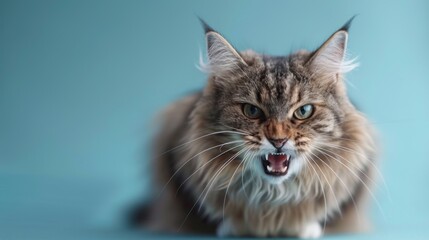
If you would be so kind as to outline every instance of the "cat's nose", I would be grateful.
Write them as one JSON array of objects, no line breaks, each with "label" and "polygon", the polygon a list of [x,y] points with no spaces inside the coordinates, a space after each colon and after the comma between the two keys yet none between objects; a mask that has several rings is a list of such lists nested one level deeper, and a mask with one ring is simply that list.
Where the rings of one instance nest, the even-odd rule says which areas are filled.
[{"label": "cat's nose", "polygon": [[268,140],[275,148],[280,149],[285,145],[288,140],[287,138],[280,139],[276,139],[268,138]]}]

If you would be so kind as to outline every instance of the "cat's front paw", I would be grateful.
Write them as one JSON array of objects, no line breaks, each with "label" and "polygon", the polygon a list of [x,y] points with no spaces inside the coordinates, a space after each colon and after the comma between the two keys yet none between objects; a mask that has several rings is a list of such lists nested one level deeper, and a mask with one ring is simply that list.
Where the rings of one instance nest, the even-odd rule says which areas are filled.
[{"label": "cat's front paw", "polygon": [[319,223],[315,222],[313,222],[303,227],[303,228],[299,234],[298,235],[299,238],[307,239],[314,238],[312,239],[318,238],[322,236],[322,229]]},{"label": "cat's front paw", "polygon": [[233,227],[230,221],[224,220],[223,222],[218,225],[217,230],[216,232],[218,237],[230,237],[234,235],[233,232]]}]

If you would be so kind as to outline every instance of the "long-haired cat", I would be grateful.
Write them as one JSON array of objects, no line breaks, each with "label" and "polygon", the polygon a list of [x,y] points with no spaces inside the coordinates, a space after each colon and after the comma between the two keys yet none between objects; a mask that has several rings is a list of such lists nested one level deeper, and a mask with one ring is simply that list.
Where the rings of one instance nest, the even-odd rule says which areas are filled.
[{"label": "long-haired cat", "polygon": [[363,203],[372,183],[376,153],[374,136],[367,120],[352,104],[347,96],[344,75],[356,66],[354,62],[346,59],[346,48],[351,20],[333,34],[316,50],[311,52],[302,50],[287,56],[269,56],[250,51],[239,52],[220,34],[203,22],[207,44],[208,61],[200,67],[209,74],[207,84],[203,90],[173,103],[164,113],[161,126],[154,145],[157,150],[153,161],[155,180],[154,186],[159,192],[150,208],[147,226],[153,229],[173,232],[216,233],[220,236],[293,236],[305,238],[320,237],[324,232],[359,231],[367,228]]}]

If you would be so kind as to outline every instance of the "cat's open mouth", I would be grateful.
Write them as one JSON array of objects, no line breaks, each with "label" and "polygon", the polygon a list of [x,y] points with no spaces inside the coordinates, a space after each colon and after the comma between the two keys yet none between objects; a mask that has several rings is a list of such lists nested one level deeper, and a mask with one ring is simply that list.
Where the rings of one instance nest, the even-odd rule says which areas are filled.
[{"label": "cat's open mouth", "polygon": [[280,152],[282,153],[268,153],[262,156],[261,155],[261,160],[264,171],[267,175],[276,176],[283,176],[287,174],[289,166],[290,159],[290,155],[285,154],[287,153]]}]

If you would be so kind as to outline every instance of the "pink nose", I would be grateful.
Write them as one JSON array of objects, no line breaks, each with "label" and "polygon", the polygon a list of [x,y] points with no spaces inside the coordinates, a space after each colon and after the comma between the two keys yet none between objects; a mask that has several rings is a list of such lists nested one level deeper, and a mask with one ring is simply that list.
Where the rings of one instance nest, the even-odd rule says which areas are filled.
[{"label": "pink nose", "polygon": [[287,138],[281,139],[274,139],[268,138],[268,140],[275,148],[279,149],[283,147],[286,143],[288,140]]}]

